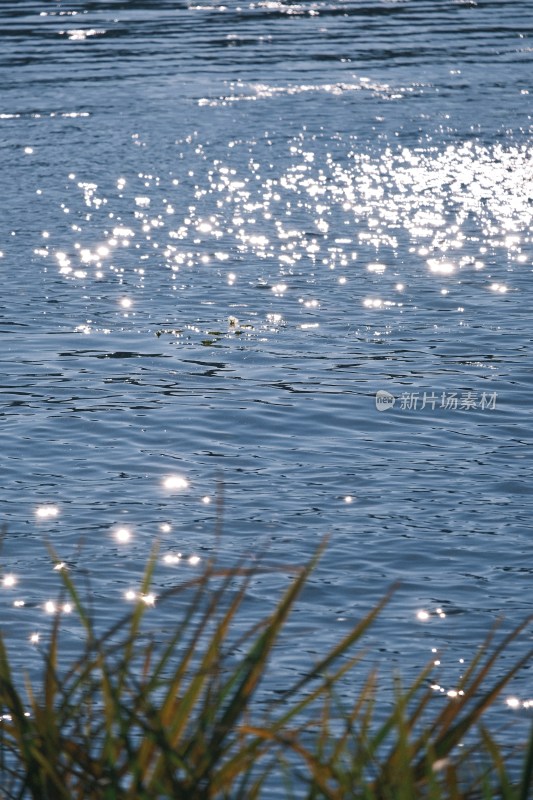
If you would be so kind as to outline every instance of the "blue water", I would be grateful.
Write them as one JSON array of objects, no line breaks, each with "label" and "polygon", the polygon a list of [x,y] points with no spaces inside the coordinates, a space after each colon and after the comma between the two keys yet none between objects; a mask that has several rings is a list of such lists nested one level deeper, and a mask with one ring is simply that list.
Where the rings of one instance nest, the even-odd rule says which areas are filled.
[{"label": "blue water", "polygon": [[[527,0],[282,2],[3,2],[0,11],[0,140],[2,167],[0,270],[2,518],[6,527],[0,565],[1,628],[19,663],[32,670],[49,626],[46,602],[57,598],[59,581],[44,542],[49,542],[90,594],[97,617],[107,621],[126,610],[154,541],[162,544],[153,593],[191,576],[214,554],[223,565],[258,556],[276,567],[305,563],[327,534],[329,543],[292,626],[293,643],[276,653],[277,679],[302,670],[398,580],[402,584],[369,641],[368,661],[409,673],[442,652],[441,684],[452,689],[461,668],[497,617],[512,625],[532,611],[531,446],[532,100],[532,6]],[[258,577],[250,587],[250,617],[263,612],[290,578],[283,570]],[[512,690],[522,704],[533,696],[526,669]],[[222,537],[216,540],[217,484],[224,495]],[[378,411],[376,392],[392,394],[394,407]],[[169,619],[155,601],[154,626]],[[64,624],[76,640],[78,624],[66,614]],[[532,636],[525,632],[515,647],[523,653]],[[527,717],[522,705],[507,716]]]}]

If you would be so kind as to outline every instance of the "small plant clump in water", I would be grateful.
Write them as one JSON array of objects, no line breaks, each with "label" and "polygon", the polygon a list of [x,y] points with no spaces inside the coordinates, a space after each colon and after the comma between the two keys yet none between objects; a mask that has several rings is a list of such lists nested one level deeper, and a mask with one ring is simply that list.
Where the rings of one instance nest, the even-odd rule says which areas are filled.
[{"label": "small plant clump in water", "polygon": [[[428,683],[429,667],[407,688],[398,687],[390,712],[374,714],[377,677],[372,671],[351,703],[339,701],[339,684],[362,658],[361,640],[386,603],[386,597],[325,654],[308,674],[296,679],[266,711],[253,700],[268,669],[272,650],[317,559],[295,572],[292,582],[269,615],[243,632],[238,620],[247,589],[257,569],[222,570],[208,563],[201,576],[159,596],[158,605],[180,596],[182,611],[167,642],[140,637],[147,603],[137,602],[133,611],[100,636],[67,571],[59,570],[71,605],[75,608],[85,633],[82,655],[67,664],[61,655],[60,615],[55,614],[40,685],[27,683],[22,692],[11,670],[8,645],[0,636],[0,798],[33,798],[37,800],[176,800],[240,800],[305,798],[309,800],[526,800],[533,796],[533,736],[523,749],[520,775],[483,723],[483,716],[513,677],[532,657],[530,651],[498,679],[491,678],[492,669],[528,621],[496,645],[491,635],[465,671],[456,695],[435,705]],[[149,562],[139,597],[149,595],[155,557]]]}]

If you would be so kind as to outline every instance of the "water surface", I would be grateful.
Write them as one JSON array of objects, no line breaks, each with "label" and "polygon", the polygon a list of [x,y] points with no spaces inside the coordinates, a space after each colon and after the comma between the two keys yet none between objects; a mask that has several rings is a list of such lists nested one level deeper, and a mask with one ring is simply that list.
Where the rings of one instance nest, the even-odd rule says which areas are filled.
[{"label": "water surface", "polygon": [[[161,2],[3,2],[0,65],[0,137],[3,177],[0,317],[2,376],[2,504],[6,533],[2,555],[1,624],[22,665],[38,665],[37,632],[44,642],[58,582],[44,544],[48,540],[81,581],[88,569],[95,612],[106,620],[128,608],[125,592],[137,590],[144,563],[156,539],[162,543],[154,593],[188,577],[212,554],[227,564],[263,553],[268,564],[304,564],[327,534],[330,541],[291,629],[298,647],[279,648],[274,681],[305,666],[399,579],[402,584],[370,642],[369,657],[408,673],[442,651],[442,686],[448,690],[485,632],[500,615],[513,625],[531,611],[531,282],[532,260],[531,40],[533,13],[527,0],[441,2],[232,2],[226,4]],[[290,578],[283,572],[257,577],[250,590],[250,617],[262,612]],[[223,535],[215,538],[217,480],[224,486]],[[393,394],[395,407],[381,412],[375,407],[378,390]],[[532,696],[524,675],[513,689],[522,703]],[[153,620],[169,621],[156,601]],[[64,618],[75,640],[78,623]]]}]

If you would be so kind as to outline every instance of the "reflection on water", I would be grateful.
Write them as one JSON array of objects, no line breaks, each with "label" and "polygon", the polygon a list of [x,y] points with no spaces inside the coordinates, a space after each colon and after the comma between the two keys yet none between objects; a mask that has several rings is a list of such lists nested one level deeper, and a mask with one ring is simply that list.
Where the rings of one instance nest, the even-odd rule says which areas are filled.
[{"label": "reflection on water", "polygon": [[[503,613],[513,621],[531,609],[529,586],[531,395],[529,291],[533,261],[529,4],[524,2],[345,2],[212,4],[63,2],[52,7],[27,0],[4,4],[0,128],[5,157],[1,277],[3,510],[7,526],[0,565],[2,628],[24,664],[32,665],[57,610],[74,649],[80,633],[59,592],[61,569],[84,587],[99,622],[110,621],[135,602],[145,603],[160,631],[175,620],[158,598],[166,588],[191,577],[215,555],[224,565],[261,557],[274,565],[304,563],[327,532],[330,542],[293,626],[300,647],[277,653],[277,676],[300,669],[317,645],[339,635],[398,578],[402,585],[368,644],[370,652],[408,671],[435,660],[435,692],[452,695],[480,631]],[[498,397],[491,412],[476,407],[375,408],[379,397]],[[250,621],[286,585],[286,576],[263,573],[250,583]],[[157,542],[160,546],[152,592],[142,590],[143,565]],[[522,680],[505,707],[522,712],[530,701]],[[224,503],[215,502],[218,475],[224,482]],[[51,562],[45,543],[58,554]]]},{"label": "reflection on water", "polygon": [[58,516],[59,512],[59,508],[54,505],[43,505],[38,507],[35,511],[35,516],[41,519],[53,518]]},{"label": "reflection on water", "polygon": [[[394,314],[382,324],[397,324],[401,316],[436,308],[435,288],[448,302],[441,309],[463,314],[465,302],[493,305],[482,296],[488,290],[502,295],[520,290],[529,258],[532,211],[530,197],[533,164],[528,146],[482,146],[467,141],[458,146],[385,149],[379,156],[354,151],[349,137],[334,159],[322,138],[301,136],[276,156],[289,166],[275,177],[268,177],[274,165],[264,162],[273,143],[258,142],[235,144],[231,158],[242,165],[239,172],[214,156],[197,140],[176,146],[177,168],[167,175],[145,174],[117,179],[115,192],[100,195],[97,182],[77,181],[71,173],[56,219],[59,243],[44,230],[42,244],[34,250],[35,257],[53,262],[44,268],[79,286],[84,315],[73,329],[86,335],[128,329],[149,331],[212,345],[231,335],[243,337],[241,341],[269,336],[282,324],[298,322],[300,330],[322,332],[320,324],[335,322],[355,303],[372,312]],[[64,232],[58,222],[61,206],[76,218]],[[206,183],[194,179],[198,169]],[[506,282],[493,278],[508,274]],[[135,194],[141,185],[146,196]],[[369,325],[372,318],[357,317]],[[180,307],[186,299],[187,315]],[[220,265],[230,261],[230,271]]]}]

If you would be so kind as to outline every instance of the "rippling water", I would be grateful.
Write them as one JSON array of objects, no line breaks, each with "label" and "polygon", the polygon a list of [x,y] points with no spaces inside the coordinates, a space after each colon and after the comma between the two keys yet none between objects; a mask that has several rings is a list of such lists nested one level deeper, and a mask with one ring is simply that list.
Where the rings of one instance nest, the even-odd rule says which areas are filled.
[{"label": "rippling water", "polygon": [[[155,539],[163,546],[153,592],[191,575],[215,547],[216,480],[224,484],[224,528],[218,555],[225,564],[263,552],[269,562],[293,564],[306,561],[326,533],[330,542],[292,629],[298,648],[277,653],[278,674],[300,669],[399,579],[402,585],[370,643],[370,654],[407,671],[425,664],[433,648],[443,648],[444,687],[453,686],[462,659],[502,613],[513,624],[531,611],[531,343],[532,201],[531,96],[533,11],[528,0],[284,2],[27,2],[1,3],[0,132],[3,177],[0,317],[2,377],[1,429],[4,538],[0,593],[2,628],[25,665],[38,664],[35,633],[45,635],[58,583],[44,544],[48,540],[80,579],[89,569],[95,608],[105,619],[125,609]],[[250,589],[250,614],[260,613],[287,578],[261,575]],[[524,676],[515,690],[524,702],[532,692]],[[378,391],[389,393],[389,408],[376,408]],[[154,619],[163,624],[166,611],[155,604]]]}]

